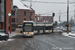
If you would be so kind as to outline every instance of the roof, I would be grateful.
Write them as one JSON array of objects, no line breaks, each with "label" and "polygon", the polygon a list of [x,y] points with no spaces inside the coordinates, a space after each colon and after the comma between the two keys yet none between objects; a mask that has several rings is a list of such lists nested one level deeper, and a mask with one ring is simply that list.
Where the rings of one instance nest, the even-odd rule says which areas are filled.
[{"label": "roof", "polygon": [[20,1],[21,0],[17,0],[17,4],[15,0],[13,0],[13,6],[15,6],[15,4],[18,8],[19,9],[30,9],[31,11],[31,9],[24,6]]}]

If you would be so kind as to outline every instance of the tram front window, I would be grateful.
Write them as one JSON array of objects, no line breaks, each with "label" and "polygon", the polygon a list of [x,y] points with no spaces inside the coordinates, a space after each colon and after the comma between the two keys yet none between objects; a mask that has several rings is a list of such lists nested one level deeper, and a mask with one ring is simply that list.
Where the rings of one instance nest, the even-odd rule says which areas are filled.
[{"label": "tram front window", "polygon": [[32,24],[25,24],[24,27],[24,31],[27,32],[32,32]]}]

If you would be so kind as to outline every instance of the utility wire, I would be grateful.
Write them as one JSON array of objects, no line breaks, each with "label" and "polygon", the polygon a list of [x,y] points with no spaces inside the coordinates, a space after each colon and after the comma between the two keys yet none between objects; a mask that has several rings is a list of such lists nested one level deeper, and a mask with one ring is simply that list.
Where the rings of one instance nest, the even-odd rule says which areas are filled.
[{"label": "utility wire", "polygon": [[[33,1],[31,2],[40,3],[47,3],[58,4],[67,4],[67,2],[49,2],[37,1]],[[75,4],[75,2],[69,2],[69,4]],[[29,0],[21,0],[23,1],[30,2]]]},{"label": "utility wire", "polygon": [[41,13],[44,14],[48,14],[53,12],[54,11],[49,11],[51,12]]},{"label": "utility wire", "polygon": [[35,9],[31,8],[22,2],[22,0],[19,1],[26,7],[29,8],[34,11],[34,10]]},{"label": "utility wire", "polygon": [[[64,13],[60,13],[62,14],[66,14],[68,12],[62,12]],[[75,11],[71,11],[69,12],[73,12]],[[59,14],[58,12],[57,14]]]}]

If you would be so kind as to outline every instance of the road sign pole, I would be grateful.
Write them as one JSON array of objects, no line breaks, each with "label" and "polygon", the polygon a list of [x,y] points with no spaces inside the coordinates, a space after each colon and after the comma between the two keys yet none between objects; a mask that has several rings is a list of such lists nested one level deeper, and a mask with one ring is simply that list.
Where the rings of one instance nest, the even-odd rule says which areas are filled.
[{"label": "road sign pole", "polygon": [[11,13],[8,13],[8,17],[10,22],[9,21],[10,25],[9,23],[10,27],[10,35],[11,33]]}]

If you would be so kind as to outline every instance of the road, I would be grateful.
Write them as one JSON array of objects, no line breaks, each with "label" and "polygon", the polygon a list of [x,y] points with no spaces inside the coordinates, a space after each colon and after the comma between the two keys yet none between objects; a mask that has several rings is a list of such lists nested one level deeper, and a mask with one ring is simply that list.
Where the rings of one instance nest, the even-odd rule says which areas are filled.
[{"label": "road", "polygon": [[57,33],[53,33],[49,34],[44,34],[36,35],[32,38],[23,38],[22,35],[17,35],[12,37],[11,39],[15,39],[13,41],[9,41],[3,42],[0,43],[0,50],[75,50],[75,39],[70,37],[65,37],[67,36],[60,35]]}]

